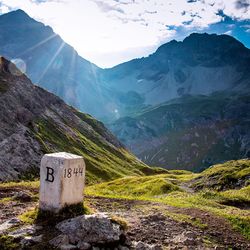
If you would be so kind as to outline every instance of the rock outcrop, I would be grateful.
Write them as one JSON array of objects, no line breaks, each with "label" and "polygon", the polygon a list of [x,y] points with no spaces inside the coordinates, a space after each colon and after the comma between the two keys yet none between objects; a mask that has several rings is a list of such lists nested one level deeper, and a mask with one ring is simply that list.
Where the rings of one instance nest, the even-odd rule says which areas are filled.
[{"label": "rock outcrop", "polygon": [[50,241],[50,244],[57,248],[64,249],[81,249],[83,250],[92,248],[93,249],[105,248],[109,247],[123,249],[127,249],[126,240],[125,232],[119,224],[113,221],[107,216],[103,214],[94,214],[92,215],[86,215],[80,216],[60,222],[56,227],[60,231],[59,235]]}]

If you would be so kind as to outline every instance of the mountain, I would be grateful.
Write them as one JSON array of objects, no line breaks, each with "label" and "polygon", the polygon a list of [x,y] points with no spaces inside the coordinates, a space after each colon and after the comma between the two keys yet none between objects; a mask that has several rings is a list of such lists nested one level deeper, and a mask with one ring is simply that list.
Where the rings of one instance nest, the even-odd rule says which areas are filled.
[{"label": "mountain", "polygon": [[27,74],[32,81],[47,90],[59,96],[66,102],[82,111],[90,113],[98,117],[102,117],[105,112],[105,106],[108,102],[105,96],[106,90],[100,86],[96,78],[96,73],[98,67],[79,56],[75,50],[69,45],[63,41],[59,35],[55,34],[51,28],[31,18],[22,10],[18,10],[0,16],[0,55],[10,59],[21,59],[26,63]]},{"label": "mountain", "polygon": [[19,58],[27,64],[27,74],[33,82],[59,96],[69,104],[100,119],[106,123],[131,114],[144,108],[152,107],[172,99],[181,97],[188,94],[195,95],[199,94],[208,95],[214,92],[227,90],[244,91],[249,88],[250,50],[234,38],[226,35],[192,34],[181,42],[172,41],[163,45],[154,53],[148,57],[133,60],[109,69],[101,69],[79,56],[71,46],[67,44],[49,27],[31,18],[23,10],[17,10],[0,16],[0,27],[1,31],[0,42],[0,54],[10,59]]},{"label": "mountain", "polygon": [[122,64],[110,69],[103,70],[100,74],[101,81],[109,87],[120,98],[116,101],[117,109],[121,117],[132,114],[146,107],[158,105],[167,101],[187,95],[209,95],[217,91],[232,90],[232,91],[241,92],[249,91],[250,67],[250,51],[241,43],[229,35],[201,34],[194,33],[180,42],[174,40],[161,46],[156,52],[146,58],[136,59]]},{"label": "mountain", "polygon": [[36,175],[39,171],[40,161],[44,153],[63,151],[74,153],[83,156],[85,160],[87,168],[87,182],[96,182],[102,180],[108,180],[128,175],[142,175],[157,172],[140,161],[125,149],[123,145],[104,127],[104,125],[88,115],[80,112],[64,103],[61,99],[39,87],[32,84],[30,80],[16,68],[14,65],[2,57],[0,59],[0,156],[0,181],[4,181],[22,178],[30,178],[32,174]]},{"label": "mountain", "polygon": [[136,59],[104,71],[101,76],[111,89],[122,92],[123,97],[120,101],[120,110],[121,118],[107,125],[119,139],[133,152],[141,159],[148,164],[168,168],[187,169],[195,171],[199,171],[213,164],[232,159],[239,159],[250,155],[249,111],[250,83],[250,50],[246,48],[237,40],[227,35],[192,34],[182,42],[172,41],[163,45],[153,54],[146,58]]},{"label": "mountain", "polygon": [[234,94],[223,92],[219,92],[208,96],[202,95],[182,97],[150,109],[132,117],[124,117],[109,125],[109,127],[127,147],[146,163],[152,166],[164,167],[170,169],[185,169],[195,171],[200,171],[208,167],[213,164],[222,162],[233,159],[238,159],[250,157],[250,94]]},{"label": "mountain", "polygon": [[[10,58],[21,58],[27,65],[27,74],[32,81],[60,97],[69,104],[102,120],[129,149],[148,164],[169,168],[185,168],[198,171],[208,166],[225,160],[236,159],[249,156],[249,118],[247,114],[249,109],[248,101],[250,89],[250,50],[234,38],[228,35],[204,34],[192,34],[180,42],[174,40],[161,46],[151,56],[132,60],[109,69],[101,69],[79,56],[72,47],[68,45],[49,27],[31,18],[20,9],[0,16],[0,53]],[[204,135],[202,140],[197,142],[198,134]],[[226,128],[220,124],[226,123]],[[192,130],[195,136],[190,135]]]}]

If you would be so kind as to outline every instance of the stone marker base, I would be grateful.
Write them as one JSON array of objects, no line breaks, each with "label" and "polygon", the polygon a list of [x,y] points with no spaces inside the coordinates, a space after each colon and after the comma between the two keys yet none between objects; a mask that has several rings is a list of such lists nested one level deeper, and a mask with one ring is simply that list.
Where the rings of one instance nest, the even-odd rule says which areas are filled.
[{"label": "stone marker base", "polygon": [[63,220],[81,215],[88,214],[90,214],[90,209],[87,207],[82,204],[84,203],[77,203],[79,204],[68,205],[63,208],[56,213],[52,211],[50,211],[39,209],[38,212],[36,220],[36,223],[44,223],[52,225],[54,225],[59,222]]}]

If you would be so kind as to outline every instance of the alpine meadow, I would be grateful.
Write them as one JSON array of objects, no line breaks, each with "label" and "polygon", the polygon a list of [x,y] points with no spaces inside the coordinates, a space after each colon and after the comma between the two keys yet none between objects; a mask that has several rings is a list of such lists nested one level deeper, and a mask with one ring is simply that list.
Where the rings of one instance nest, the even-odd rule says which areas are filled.
[{"label": "alpine meadow", "polygon": [[35,250],[65,249],[96,250],[175,250],[250,249],[250,35],[250,2],[243,0],[218,1],[160,0],[81,0],[8,1],[0,0],[0,250],[30,249]]}]

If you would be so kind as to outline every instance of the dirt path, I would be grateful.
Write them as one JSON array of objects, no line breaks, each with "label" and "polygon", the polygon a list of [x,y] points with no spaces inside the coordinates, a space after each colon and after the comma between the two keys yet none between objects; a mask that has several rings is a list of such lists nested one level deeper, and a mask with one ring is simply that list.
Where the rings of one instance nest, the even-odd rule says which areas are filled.
[{"label": "dirt path", "polygon": [[[0,224],[4,223],[5,221],[14,217],[16,217],[21,214],[30,209],[36,205],[35,199],[27,199],[21,200],[17,196],[24,192],[28,194],[33,195],[37,194],[38,190],[37,189],[29,188],[24,189],[19,187],[14,187],[16,188],[0,188]],[[7,199],[15,197],[17,195],[16,199],[7,200],[5,201],[1,199]]]},{"label": "dirt path", "polygon": [[[128,223],[129,227],[128,232],[132,240],[145,242],[151,244],[159,244],[171,249],[223,249],[227,248],[240,249],[250,249],[250,242],[247,240],[237,232],[233,230],[230,224],[222,218],[213,215],[197,209],[191,208],[178,208],[169,206],[159,203],[149,202],[145,201],[113,199],[93,197],[87,197],[87,200],[91,207],[100,212],[104,212],[109,214],[118,216],[125,219]],[[183,216],[188,219],[184,221]]]},{"label": "dirt path", "polygon": [[[250,249],[250,242],[233,229],[228,222],[221,218],[200,210],[192,208],[178,208],[169,206],[159,203],[145,201],[129,200],[115,199],[92,197],[85,197],[85,201],[91,208],[97,212],[101,212],[106,213],[111,216],[117,216],[126,220],[128,224],[128,234],[132,241],[142,241],[146,243],[160,245],[167,249],[226,249],[230,248],[235,249]],[[4,202],[0,202],[0,225],[6,221],[13,218],[26,211],[38,205],[37,201],[20,201],[11,200]],[[16,193],[20,193],[21,191],[30,192],[34,195],[37,194],[37,190],[10,188],[0,189],[0,199],[3,198],[13,197]]]}]

